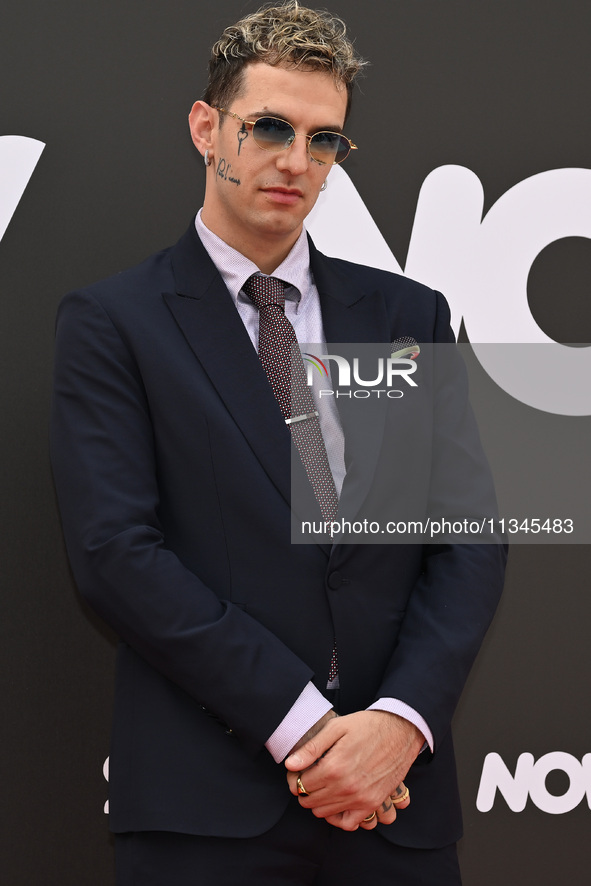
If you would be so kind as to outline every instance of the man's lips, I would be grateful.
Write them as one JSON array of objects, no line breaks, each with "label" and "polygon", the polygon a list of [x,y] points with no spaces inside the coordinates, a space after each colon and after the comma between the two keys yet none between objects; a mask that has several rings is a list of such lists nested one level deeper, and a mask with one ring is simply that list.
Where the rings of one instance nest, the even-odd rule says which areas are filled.
[{"label": "man's lips", "polygon": [[272,186],[261,189],[273,202],[292,205],[298,202],[303,196],[302,191],[296,188],[293,189],[280,186]]}]

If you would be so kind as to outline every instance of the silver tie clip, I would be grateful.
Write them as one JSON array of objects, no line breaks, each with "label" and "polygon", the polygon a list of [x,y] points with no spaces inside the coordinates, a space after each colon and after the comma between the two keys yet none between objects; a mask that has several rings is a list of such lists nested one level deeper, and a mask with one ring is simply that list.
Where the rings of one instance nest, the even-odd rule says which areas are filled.
[{"label": "silver tie clip", "polygon": [[313,412],[285,419],[285,423],[289,425],[290,424],[314,417],[318,417],[319,413],[315,409]]}]

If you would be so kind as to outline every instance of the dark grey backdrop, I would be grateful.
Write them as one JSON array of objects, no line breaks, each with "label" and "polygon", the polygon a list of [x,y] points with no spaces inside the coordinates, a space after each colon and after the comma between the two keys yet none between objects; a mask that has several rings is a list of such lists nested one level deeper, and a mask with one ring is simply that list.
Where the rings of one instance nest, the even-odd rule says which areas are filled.
[{"label": "dark grey backdrop", "polygon": [[[107,789],[101,770],[107,752],[114,648],[112,638],[76,598],[64,555],[48,463],[46,438],[54,313],[66,290],[115,272],[178,238],[201,201],[202,168],[188,137],[185,117],[203,87],[207,50],[224,25],[259,3],[227,0],[210,4],[181,0],[103,0],[99,2],[22,0],[4,5],[0,30],[0,134],[31,136],[47,145],[0,246],[1,469],[2,474],[1,593],[0,871],[3,882],[15,886],[105,886],[112,882],[111,849],[103,810]],[[591,5],[585,0],[337,0],[329,6],[346,19],[360,51],[372,60],[347,131],[361,147],[346,167],[400,263],[404,263],[418,192],[427,173],[445,163],[463,164],[477,173],[485,187],[486,209],[511,186],[532,174],[566,166],[590,167]],[[588,883],[590,811],[585,801],[570,813],[550,816],[528,803],[524,813],[512,813],[498,795],[491,813],[478,813],[475,803],[484,757],[494,750],[513,768],[520,753],[567,752],[580,759],[590,748],[588,624],[591,612],[588,590],[591,555],[588,547],[530,546],[513,550],[504,602],[473,673],[456,719],[466,826],[461,855],[466,886]],[[558,341],[591,341],[591,300],[587,297],[591,250],[588,240],[564,240],[546,249],[531,274],[529,296],[533,314],[546,332]],[[553,772],[547,788],[560,795],[569,784]],[[576,433],[578,419],[565,419],[565,433]]]}]

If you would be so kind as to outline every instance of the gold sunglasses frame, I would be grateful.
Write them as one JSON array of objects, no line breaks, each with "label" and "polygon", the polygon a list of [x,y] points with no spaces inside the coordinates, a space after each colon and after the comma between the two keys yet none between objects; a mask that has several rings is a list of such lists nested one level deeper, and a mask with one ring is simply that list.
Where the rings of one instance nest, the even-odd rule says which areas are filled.
[{"label": "gold sunglasses frame", "polygon": [[278,148],[276,151],[271,148],[266,148],[259,144],[253,134],[253,138],[258,147],[271,153],[278,153],[291,147],[297,135],[303,136],[306,140],[308,154],[313,161],[321,165],[328,165],[327,161],[319,160],[312,155],[310,151],[310,143],[315,136],[325,132],[338,136],[346,141],[349,145],[349,151],[341,161],[334,161],[331,165],[339,165],[347,159],[351,150],[358,150],[358,147],[342,133],[335,132],[330,130],[321,130],[311,135],[296,132],[292,124],[288,121],[273,115],[263,115],[255,120],[248,120],[233,112],[217,106],[211,106],[220,113],[226,114],[252,127],[261,119],[266,118],[279,121],[291,127],[294,133],[294,135],[290,142],[283,147]]}]

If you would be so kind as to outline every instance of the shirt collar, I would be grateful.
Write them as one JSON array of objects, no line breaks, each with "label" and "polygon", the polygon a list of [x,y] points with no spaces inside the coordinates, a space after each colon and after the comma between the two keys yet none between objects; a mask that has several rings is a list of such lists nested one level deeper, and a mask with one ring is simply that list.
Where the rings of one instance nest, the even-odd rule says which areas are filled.
[{"label": "shirt collar", "polygon": [[[248,278],[261,270],[253,262],[229,245],[203,224],[200,210],[195,219],[196,230],[205,248],[223,279],[235,304],[240,300],[250,301],[240,290]],[[303,228],[301,234],[285,259],[272,274],[289,284],[284,297],[299,302],[305,298],[313,283],[310,265],[309,246],[306,232]]]}]

